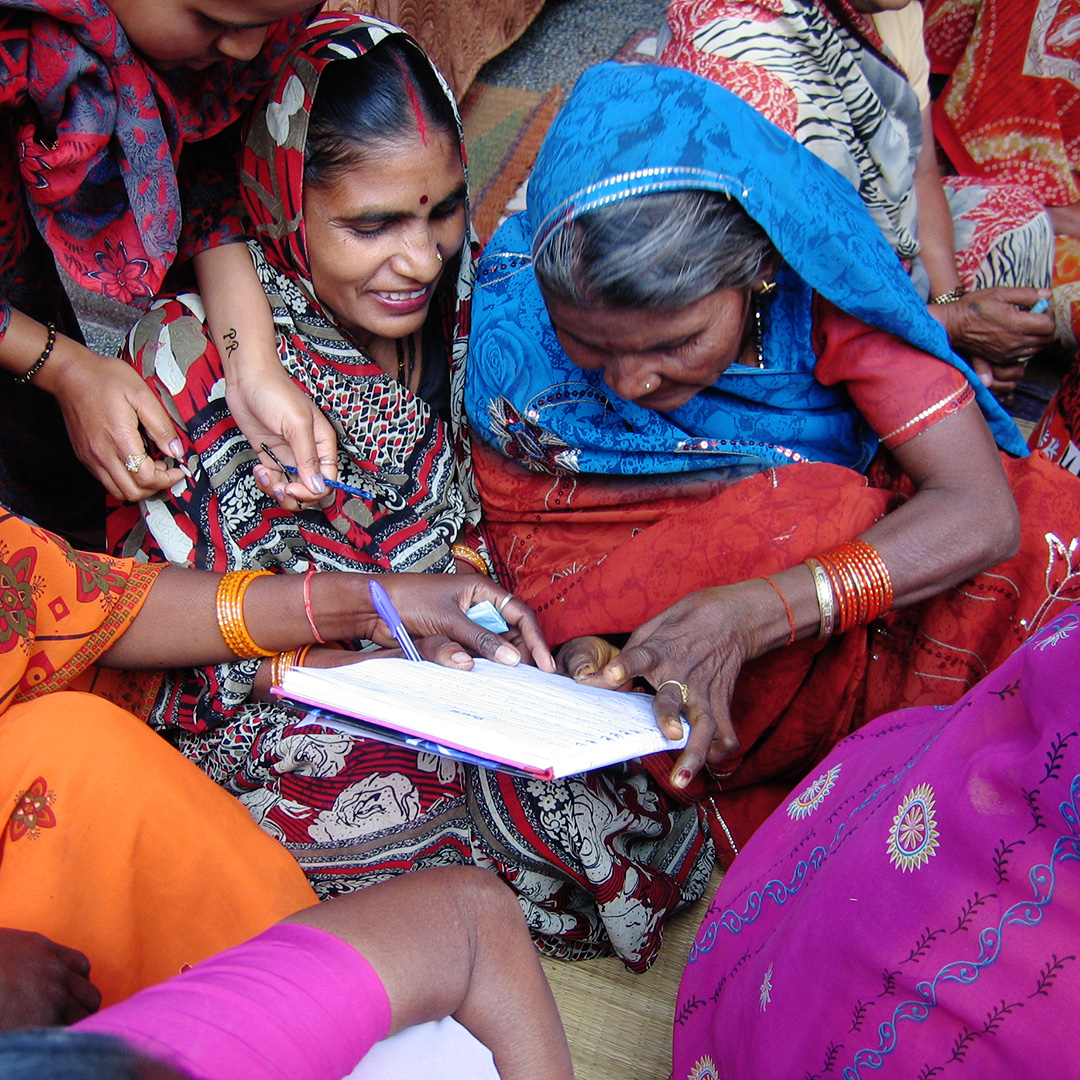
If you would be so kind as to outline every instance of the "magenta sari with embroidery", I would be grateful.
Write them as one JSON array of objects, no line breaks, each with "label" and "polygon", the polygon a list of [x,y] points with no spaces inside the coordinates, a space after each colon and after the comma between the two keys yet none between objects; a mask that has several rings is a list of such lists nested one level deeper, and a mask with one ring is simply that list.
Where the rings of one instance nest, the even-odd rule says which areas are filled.
[{"label": "magenta sari with embroidery", "polygon": [[1054,620],[953,706],[905,710],[880,717],[840,743],[796,795],[771,816],[736,860],[707,913],[691,952],[675,1008],[673,1080],[809,1077],[923,1080],[961,1076],[989,1080],[1072,1075],[1080,984],[1080,605]]}]

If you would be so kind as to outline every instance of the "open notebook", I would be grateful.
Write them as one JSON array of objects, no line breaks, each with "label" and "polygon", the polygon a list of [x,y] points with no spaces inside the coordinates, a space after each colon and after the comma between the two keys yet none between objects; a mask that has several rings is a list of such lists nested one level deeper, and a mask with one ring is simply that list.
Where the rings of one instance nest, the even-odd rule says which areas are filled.
[{"label": "open notebook", "polygon": [[480,659],[471,672],[445,668],[433,663],[381,658],[329,669],[292,668],[275,691],[307,712],[309,721],[339,730],[496,768],[552,779],[572,775],[658,751],[684,747],[688,728],[680,741],[670,741],[657,729],[650,696],[582,686],[567,677],[549,674],[524,665],[510,668]]}]

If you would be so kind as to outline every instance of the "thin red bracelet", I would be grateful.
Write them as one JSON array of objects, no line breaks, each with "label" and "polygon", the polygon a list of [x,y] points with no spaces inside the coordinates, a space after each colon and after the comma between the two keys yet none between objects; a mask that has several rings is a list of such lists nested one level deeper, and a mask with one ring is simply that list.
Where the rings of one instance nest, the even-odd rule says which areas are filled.
[{"label": "thin red bracelet", "polygon": [[326,644],[326,640],[321,636],[316,625],[312,611],[310,589],[311,578],[317,571],[317,567],[311,564],[305,574],[303,585],[303,597],[305,614],[315,641],[320,644]]},{"label": "thin red bracelet", "polygon": [[788,600],[783,592],[773,579],[769,576],[765,576],[760,579],[767,582],[772,586],[779,596],[783,603],[790,627],[790,634],[784,646],[789,646],[795,641],[797,630],[792,608]]}]

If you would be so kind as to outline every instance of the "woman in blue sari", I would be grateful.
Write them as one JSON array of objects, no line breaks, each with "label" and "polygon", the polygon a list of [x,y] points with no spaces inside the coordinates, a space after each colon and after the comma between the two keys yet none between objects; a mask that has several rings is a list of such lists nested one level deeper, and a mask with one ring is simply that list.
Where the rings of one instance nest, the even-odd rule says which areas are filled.
[{"label": "woman in blue sari", "polygon": [[618,657],[595,639],[564,652],[567,670],[616,686],[641,677],[655,687],[657,722],[669,728],[683,711],[694,731],[682,755],[649,766],[677,795],[710,799],[718,814],[718,838],[731,852],[787,789],[844,734],[891,707],[952,702],[1074,597],[1073,538],[1080,533],[1080,489],[1026,454],[1016,427],[948,342],[849,184],[735,96],[696,75],[660,67],[607,64],[586,72],[547,137],[530,184],[528,210],[505,223],[484,254],[475,295],[467,405],[472,425],[489,445],[478,458],[478,478],[490,530],[519,594],[535,606],[551,641],[587,634],[630,635]]}]

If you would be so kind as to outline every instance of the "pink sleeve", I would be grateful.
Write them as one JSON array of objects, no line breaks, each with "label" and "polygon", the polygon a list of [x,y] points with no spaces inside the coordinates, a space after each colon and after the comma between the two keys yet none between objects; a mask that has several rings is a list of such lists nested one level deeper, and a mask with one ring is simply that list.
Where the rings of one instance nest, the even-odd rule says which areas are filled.
[{"label": "pink sleeve", "polygon": [[365,958],[348,944],[328,932],[297,923],[278,924],[252,940],[224,952],[159,985],[147,989],[74,1025],[74,1029],[108,1034],[198,1080],[288,1080],[301,1076],[308,1080],[342,1080],[376,1042],[387,1036],[391,1020],[390,1004],[381,980]]}]

